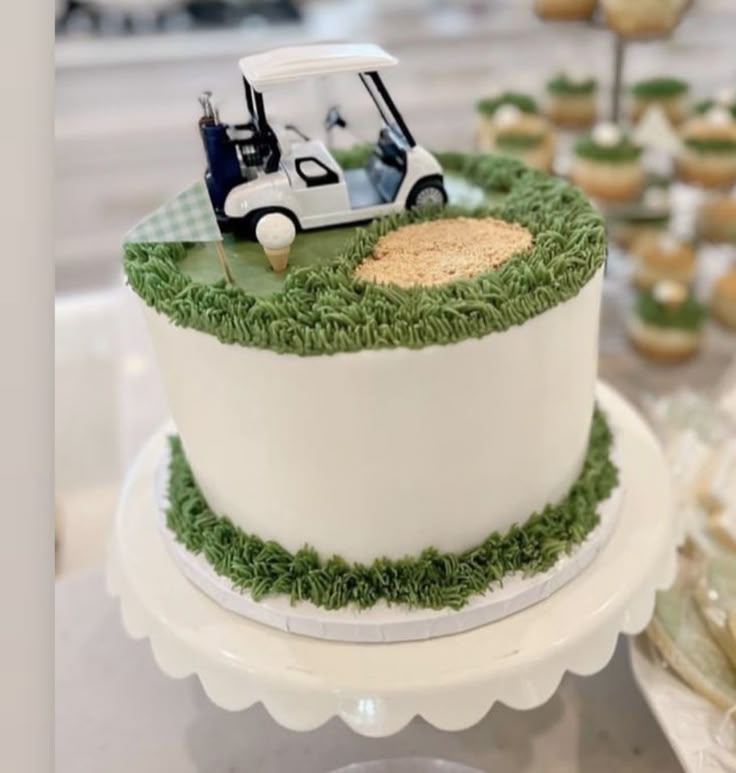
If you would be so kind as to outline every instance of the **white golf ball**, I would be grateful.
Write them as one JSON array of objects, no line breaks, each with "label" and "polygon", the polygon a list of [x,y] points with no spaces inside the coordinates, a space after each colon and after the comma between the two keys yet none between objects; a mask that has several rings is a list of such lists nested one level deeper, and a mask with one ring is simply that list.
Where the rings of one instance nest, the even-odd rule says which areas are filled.
[{"label": "white golf ball", "polygon": [[290,246],[294,241],[296,234],[296,230],[293,221],[286,215],[279,213],[269,213],[260,218],[256,226],[256,237],[258,241],[264,248],[273,249],[282,249]]}]

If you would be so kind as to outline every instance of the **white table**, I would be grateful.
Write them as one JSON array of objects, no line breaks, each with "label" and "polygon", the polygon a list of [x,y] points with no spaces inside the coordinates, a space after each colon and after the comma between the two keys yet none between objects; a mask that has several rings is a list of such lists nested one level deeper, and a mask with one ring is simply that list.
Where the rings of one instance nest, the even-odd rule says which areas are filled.
[{"label": "white table", "polygon": [[228,713],[210,704],[194,677],[172,681],[159,672],[146,642],[132,642],[123,631],[116,602],[106,595],[100,572],[74,574],[56,583],[56,772],[66,773],[322,773],[358,760],[415,755],[444,757],[489,771],[602,772],[679,771],[679,765],[635,686],[622,641],[607,669],[592,677],[566,676],[559,690],[544,707],[520,713],[498,705],[476,726],[460,733],[444,733],[417,719],[393,737],[375,740],[356,736],[336,719],[308,733],[293,733],[278,726],[259,705],[241,713]]}]

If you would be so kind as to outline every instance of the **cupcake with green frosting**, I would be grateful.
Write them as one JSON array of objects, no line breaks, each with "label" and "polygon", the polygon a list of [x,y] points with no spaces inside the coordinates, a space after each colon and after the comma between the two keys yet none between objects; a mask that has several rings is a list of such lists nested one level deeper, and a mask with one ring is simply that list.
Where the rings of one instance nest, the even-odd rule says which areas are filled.
[{"label": "cupcake with green frosting", "polygon": [[687,103],[689,87],[685,81],[674,77],[663,76],[639,81],[631,86],[630,115],[632,122],[637,123],[651,106],[659,107],[673,125],[678,125],[685,119],[688,111]]},{"label": "cupcake with green frosting", "polygon": [[709,188],[720,188],[733,185],[736,181],[736,119],[724,106],[715,106],[704,114],[694,116],[685,123],[681,130],[681,148],[675,163],[679,177],[684,181]]},{"label": "cupcake with green frosting", "polygon": [[548,121],[538,113],[536,101],[527,95],[514,92],[507,92],[498,96],[479,100],[477,107],[479,119],[476,135],[476,144],[479,149],[516,158],[524,162],[528,166],[546,171],[551,171],[554,154],[555,133]]},{"label": "cupcake with green frosting", "polygon": [[612,202],[628,201],[637,197],[640,193],[643,185],[644,177],[641,161],[641,150],[624,131],[612,124],[605,123],[597,125],[593,132],[578,139],[574,146],[573,161],[571,175],[573,182],[591,197]]},{"label": "cupcake with green frosting", "polygon": [[591,126],[596,121],[596,99],[598,87],[596,79],[586,75],[562,71],[548,80],[546,84],[546,98],[544,108],[544,112],[551,121],[559,126],[569,128],[579,128]]},{"label": "cupcake with green frosting", "polygon": [[702,115],[708,113],[713,107],[722,107],[728,110],[736,119],[736,89],[727,87],[722,89],[713,97],[702,100],[698,102],[694,105],[693,112],[697,115]]},{"label": "cupcake with green frosting", "polygon": [[644,356],[657,361],[674,363],[687,359],[697,352],[701,343],[703,327],[706,315],[706,309],[683,284],[669,280],[664,280],[639,294],[629,320],[628,329],[629,339],[636,350]]},{"label": "cupcake with green frosting", "polygon": [[662,184],[653,184],[646,188],[639,199],[608,209],[607,214],[611,236],[623,249],[628,249],[640,238],[645,236],[656,237],[665,233],[669,226],[671,211],[669,192],[667,186]]}]

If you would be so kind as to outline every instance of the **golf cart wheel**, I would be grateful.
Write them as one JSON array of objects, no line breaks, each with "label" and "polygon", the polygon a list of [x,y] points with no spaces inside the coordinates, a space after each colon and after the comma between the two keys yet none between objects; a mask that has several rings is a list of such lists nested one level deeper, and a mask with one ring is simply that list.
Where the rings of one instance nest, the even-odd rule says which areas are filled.
[{"label": "golf cart wheel", "polygon": [[246,217],[238,221],[233,221],[235,230],[238,235],[253,241],[257,241],[256,236],[256,228],[259,221],[262,217],[268,214],[275,213],[281,214],[289,218],[293,223],[297,233],[301,230],[299,222],[295,214],[286,208],[274,207],[265,207],[252,212]]},{"label": "golf cart wheel", "polygon": [[411,209],[416,207],[435,206],[442,206],[447,203],[448,198],[441,178],[427,178],[418,182],[411,191],[407,199],[407,208]]}]

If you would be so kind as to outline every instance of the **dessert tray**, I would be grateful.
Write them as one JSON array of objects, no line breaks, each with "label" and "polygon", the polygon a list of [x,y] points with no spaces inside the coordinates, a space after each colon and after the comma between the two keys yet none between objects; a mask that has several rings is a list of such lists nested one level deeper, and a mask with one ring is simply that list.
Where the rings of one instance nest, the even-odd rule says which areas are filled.
[{"label": "dessert tray", "polygon": [[260,701],[279,724],[294,730],[311,730],[337,715],[356,732],[369,736],[393,735],[418,714],[441,730],[461,730],[478,722],[496,701],[521,710],[542,705],[555,691],[565,671],[589,675],[603,668],[612,656],[619,633],[640,633],[651,617],[656,589],[669,586],[674,576],[679,527],[673,521],[669,474],[657,441],[637,412],[609,386],[599,383],[597,399],[617,430],[617,451],[624,495],[613,531],[597,558],[569,583],[544,600],[504,619],[464,633],[422,641],[374,644],[322,641],[266,627],[220,607],[190,583],[177,567],[159,530],[156,476],[166,438],[165,427],[152,437],[134,464],[122,493],[109,548],[108,588],[120,601],[125,628],[133,638],[148,638],[157,662],[165,673],[178,679],[196,673],[211,700],[224,709],[241,710]]}]

